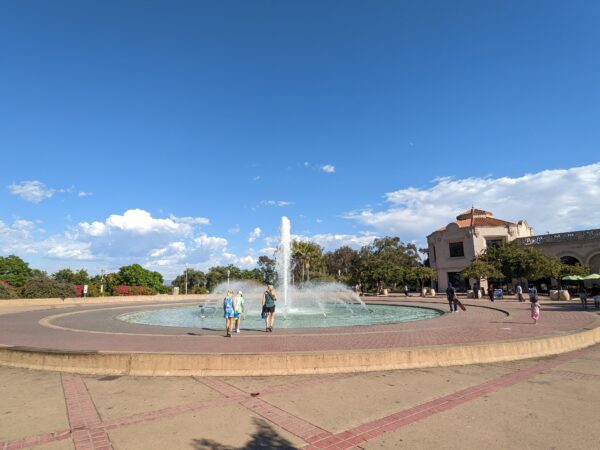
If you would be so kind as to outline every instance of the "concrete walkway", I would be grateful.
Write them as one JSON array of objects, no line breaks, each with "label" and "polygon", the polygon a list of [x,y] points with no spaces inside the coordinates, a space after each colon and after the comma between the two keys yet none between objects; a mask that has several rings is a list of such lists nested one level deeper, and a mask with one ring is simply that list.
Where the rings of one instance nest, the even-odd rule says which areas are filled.
[{"label": "concrete walkway", "polygon": [[208,378],[198,377],[162,377],[90,376],[0,367],[0,449],[34,448],[42,450],[75,449],[79,450],[96,449],[150,450],[155,449],[337,449],[352,448],[375,449],[509,449],[596,449],[600,440],[600,345],[543,359],[459,367],[313,376]]}]

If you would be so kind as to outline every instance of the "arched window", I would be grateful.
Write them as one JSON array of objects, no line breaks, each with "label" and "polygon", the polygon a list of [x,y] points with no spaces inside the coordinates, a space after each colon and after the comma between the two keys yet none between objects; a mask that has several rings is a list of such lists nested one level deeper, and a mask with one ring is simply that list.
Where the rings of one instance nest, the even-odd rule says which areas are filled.
[{"label": "arched window", "polygon": [[560,258],[560,260],[561,262],[568,265],[573,265],[580,264],[580,261],[576,258],[572,256],[564,256]]}]

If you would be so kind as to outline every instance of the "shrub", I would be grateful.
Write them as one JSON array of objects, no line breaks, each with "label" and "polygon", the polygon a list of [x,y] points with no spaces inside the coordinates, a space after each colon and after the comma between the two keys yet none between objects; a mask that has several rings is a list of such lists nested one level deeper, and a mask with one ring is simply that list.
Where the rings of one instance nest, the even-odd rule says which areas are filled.
[{"label": "shrub", "polygon": [[149,287],[139,286],[135,286],[117,285],[114,289],[114,295],[121,296],[147,295],[153,295],[157,292],[155,290]]},{"label": "shrub", "polygon": [[36,277],[38,278],[33,278],[26,281],[22,289],[22,297],[27,298],[57,298],[76,297],[76,290],[73,285],[56,281],[45,277]]},{"label": "shrub", "polygon": [[18,294],[16,290],[6,282],[0,281],[0,299],[6,299],[17,298]]}]

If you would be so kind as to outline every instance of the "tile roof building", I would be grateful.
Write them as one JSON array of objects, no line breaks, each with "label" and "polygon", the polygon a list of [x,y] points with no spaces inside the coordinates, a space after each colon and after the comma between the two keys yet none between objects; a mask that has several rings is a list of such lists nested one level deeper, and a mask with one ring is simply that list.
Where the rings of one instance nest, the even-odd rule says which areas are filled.
[{"label": "tile roof building", "polygon": [[[437,290],[446,290],[449,280],[457,288],[468,289],[467,282],[460,277],[460,272],[479,254],[486,248],[501,241],[508,241],[533,236],[533,230],[525,220],[520,220],[516,223],[495,218],[492,212],[472,208],[458,215],[454,221],[427,236],[430,266],[437,272]],[[487,281],[481,280],[481,286],[487,289]]]}]

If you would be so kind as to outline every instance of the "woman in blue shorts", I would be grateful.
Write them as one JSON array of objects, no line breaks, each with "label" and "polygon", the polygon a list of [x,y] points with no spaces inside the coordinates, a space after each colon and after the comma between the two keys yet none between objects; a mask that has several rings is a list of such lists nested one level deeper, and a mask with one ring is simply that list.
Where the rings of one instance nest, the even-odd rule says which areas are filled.
[{"label": "woman in blue shorts", "polygon": [[229,290],[226,297],[224,299],[223,305],[224,311],[224,315],[226,327],[226,337],[231,337],[231,332],[233,324],[233,320],[235,315],[235,307],[233,297],[233,291]]}]

